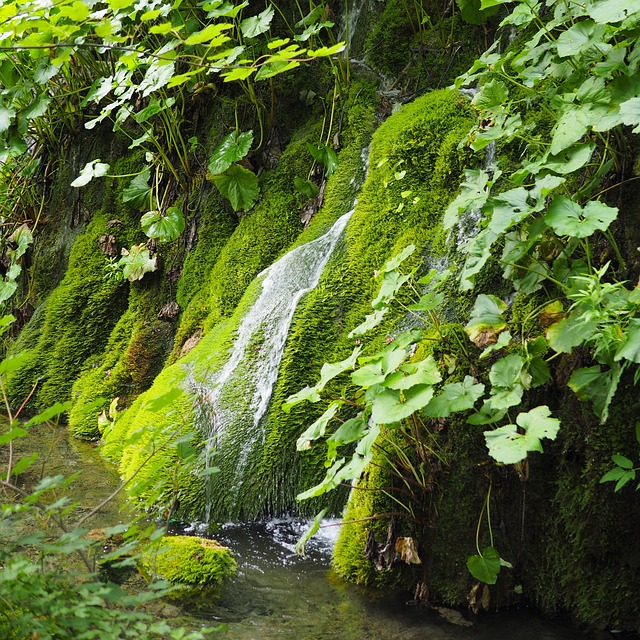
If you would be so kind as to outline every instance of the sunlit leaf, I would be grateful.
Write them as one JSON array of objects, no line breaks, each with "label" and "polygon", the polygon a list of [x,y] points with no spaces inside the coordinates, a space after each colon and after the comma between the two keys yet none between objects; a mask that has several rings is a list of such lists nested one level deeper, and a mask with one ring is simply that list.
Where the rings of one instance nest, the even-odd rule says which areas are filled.
[{"label": "sunlit leaf", "polygon": [[232,164],[241,160],[247,155],[251,147],[253,140],[253,130],[242,133],[235,130],[226,136],[213,153],[210,159],[208,169],[210,174],[215,175],[222,173],[228,169]]}]

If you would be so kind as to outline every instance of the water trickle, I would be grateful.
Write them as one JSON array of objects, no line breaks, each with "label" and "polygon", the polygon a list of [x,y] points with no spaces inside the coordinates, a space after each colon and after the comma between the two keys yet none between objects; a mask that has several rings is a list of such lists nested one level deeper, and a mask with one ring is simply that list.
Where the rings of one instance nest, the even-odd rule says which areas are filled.
[{"label": "water trickle", "polygon": [[[353,211],[341,216],[328,231],[317,239],[295,248],[262,272],[258,277],[262,279],[259,295],[240,323],[229,357],[224,365],[199,384],[192,382],[199,400],[200,421],[206,429],[206,452],[207,466],[215,466],[215,454],[223,448],[225,460],[235,456],[235,469],[225,471],[225,483],[233,500],[237,495],[251,452],[263,446],[265,435],[261,420],[267,411],[290,327],[297,304],[304,294],[316,287],[323,271]],[[241,430],[231,427],[242,424]],[[211,514],[206,513],[207,521]]]}]

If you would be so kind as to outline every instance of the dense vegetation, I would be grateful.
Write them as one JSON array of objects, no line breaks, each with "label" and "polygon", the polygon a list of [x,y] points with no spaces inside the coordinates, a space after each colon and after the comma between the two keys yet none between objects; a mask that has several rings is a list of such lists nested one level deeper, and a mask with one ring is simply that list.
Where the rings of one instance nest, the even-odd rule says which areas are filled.
[{"label": "dense vegetation", "polygon": [[[548,610],[567,608],[580,621],[617,628],[638,628],[633,532],[640,510],[626,495],[636,476],[640,433],[635,386],[640,376],[640,310],[636,179],[640,112],[640,11],[635,0],[592,0],[582,5],[528,1],[387,2],[376,10],[357,6],[367,37],[345,18],[344,42],[338,42],[332,7],[178,2],[165,4],[111,0],[99,5],[68,0],[54,4],[4,2],[0,8],[0,144],[3,268],[0,301],[15,317],[0,371],[8,412],[44,412],[43,422],[65,414],[74,436],[103,441],[102,454],[118,463],[130,498],[152,513],[209,521],[290,511],[338,513],[353,484],[334,564],[339,574],[361,583],[412,586],[418,600],[433,599],[480,608],[528,599]],[[244,397],[253,395],[251,354],[239,363],[240,382],[214,406],[209,391],[261,289],[264,270],[286,252],[320,237],[353,206],[353,215],[317,286],[302,299],[293,317],[270,401],[255,436]],[[39,498],[50,486],[24,491],[10,480],[28,474],[33,460],[12,461],[12,440],[29,435],[12,418],[3,442],[9,450],[5,518],[23,517],[15,502],[37,510],[63,509]],[[235,412],[227,444],[210,426],[227,411]],[[50,580],[22,555],[21,572]],[[360,153],[370,143],[369,171],[366,176]],[[257,355],[266,342],[258,332],[250,342]],[[389,100],[410,102],[391,115]],[[100,591],[95,597],[108,603],[116,591]],[[248,472],[229,488],[240,464]]]}]

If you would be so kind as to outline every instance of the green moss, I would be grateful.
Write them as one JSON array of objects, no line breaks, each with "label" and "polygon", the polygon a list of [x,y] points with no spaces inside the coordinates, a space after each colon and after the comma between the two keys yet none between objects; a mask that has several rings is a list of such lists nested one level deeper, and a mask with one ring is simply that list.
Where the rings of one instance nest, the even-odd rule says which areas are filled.
[{"label": "green moss", "polygon": [[181,588],[172,595],[181,599],[197,597],[199,599],[205,597],[209,599],[218,594],[223,581],[231,577],[236,573],[237,565],[230,550],[213,540],[190,536],[171,536],[162,538],[162,548],[143,561],[144,572],[154,573]]}]

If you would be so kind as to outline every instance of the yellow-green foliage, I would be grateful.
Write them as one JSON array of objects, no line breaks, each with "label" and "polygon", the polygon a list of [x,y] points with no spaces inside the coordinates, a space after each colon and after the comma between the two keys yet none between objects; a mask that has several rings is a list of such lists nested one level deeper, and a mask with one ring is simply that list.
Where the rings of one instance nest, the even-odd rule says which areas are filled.
[{"label": "yellow-green foliage", "polygon": [[230,550],[213,540],[192,536],[167,536],[162,539],[160,550],[145,559],[143,568],[147,572],[154,572],[174,585],[182,588],[175,594],[179,597],[191,596],[210,597],[218,592],[224,579],[230,578],[236,573],[237,564]]},{"label": "yellow-green foliage", "polygon": [[[428,95],[405,107],[380,126],[374,135],[371,145],[369,173],[346,231],[345,242],[338,245],[317,287],[301,301],[290,331],[268,418],[264,455],[259,468],[268,506],[274,510],[291,508],[291,495],[314,484],[324,472],[321,446],[301,455],[295,452],[293,444],[302,431],[317,418],[324,408],[318,405],[300,405],[287,414],[278,409],[290,394],[315,381],[323,363],[337,361],[351,352],[355,342],[346,335],[371,311],[370,302],[374,295],[373,273],[394,253],[412,242],[418,247],[415,266],[435,251],[437,258],[442,250],[442,231],[439,223],[444,209],[452,197],[462,169],[461,154],[456,145],[470,123],[468,102],[453,92],[443,91]],[[326,210],[345,200],[338,190],[331,192],[329,186],[342,183],[332,178],[327,188]],[[376,340],[380,343],[401,316],[397,313],[378,331]],[[330,497],[330,506],[338,512],[344,495]],[[318,503],[310,502],[296,507],[309,512],[315,511]],[[347,176],[354,173],[356,164],[354,156],[348,166]],[[357,112],[359,121],[364,122],[364,101]],[[340,395],[344,380],[330,387]],[[395,172],[407,171],[403,178],[395,180]],[[402,199],[401,192],[411,190],[411,197]],[[272,484],[265,482],[268,478],[277,480]],[[421,199],[414,205],[415,196]],[[403,201],[405,206],[396,211]]]},{"label": "yellow-green foliage", "polygon": [[[8,391],[12,402],[19,405],[37,384],[28,408],[42,408],[68,398],[73,384],[87,359],[104,349],[111,331],[126,308],[128,285],[109,277],[108,260],[100,248],[100,237],[104,234],[114,235],[118,247],[129,246],[139,240],[141,233],[135,212],[121,201],[121,190],[129,181],[119,180],[105,184],[102,193],[101,210],[90,212],[91,220],[73,243],[65,276],[47,299],[44,318],[38,320],[39,332],[27,332],[29,345],[24,345],[20,338],[15,345],[15,351],[28,347],[28,357],[25,366],[8,380]],[[138,153],[123,158],[114,164],[114,172],[126,174],[139,169],[142,155]],[[116,217],[122,224],[107,227],[107,223]]]}]

